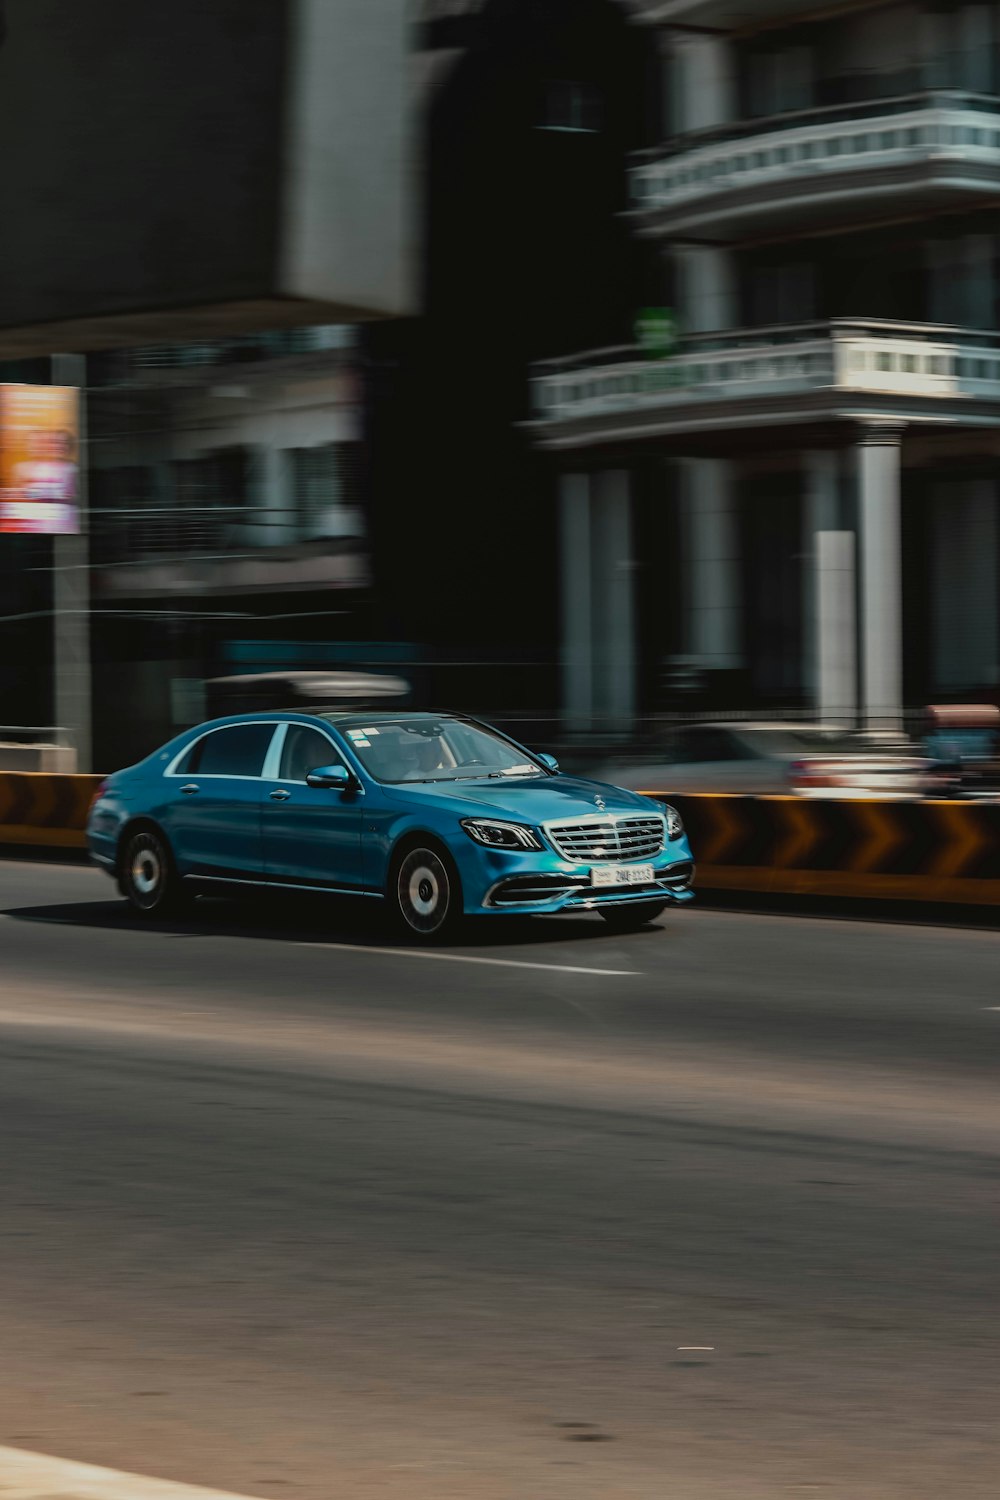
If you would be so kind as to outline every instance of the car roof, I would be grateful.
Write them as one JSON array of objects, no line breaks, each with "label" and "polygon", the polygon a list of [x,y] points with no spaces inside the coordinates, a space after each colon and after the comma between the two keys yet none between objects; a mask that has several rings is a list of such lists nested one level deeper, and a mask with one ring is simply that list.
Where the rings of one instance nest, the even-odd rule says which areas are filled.
[{"label": "car roof", "polygon": [[447,710],[377,710],[356,709],[350,710],[332,710],[328,711],[314,710],[312,716],[320,716],[327,722],[335,724],[357,722],[375,725],[383,723],[392,724],[415,720],[422,720],[443,718],[470,721],[469,715]]},{"label": "car roof", "polygon": [[848,734],[856,732],[841,725],[812,721],[714,721],[690,721],[674,726],[677,730],[684,729],[702,729],[725,730],[735,733],[748,732],[815,733]]},{"label": "car roof", "polygon": [[453,711],[425,710],[403,710],[399,711],[358,709],[325,711],[318,707],[299,707],[284,709],[250,710],[205,721],[191,729],[201,732],[213,728],[262,722],[306,721],[319,719],[334,725],[359,722],[368,725],[385,724],[432,718],[446,718],[472,722],[471,716]]}]

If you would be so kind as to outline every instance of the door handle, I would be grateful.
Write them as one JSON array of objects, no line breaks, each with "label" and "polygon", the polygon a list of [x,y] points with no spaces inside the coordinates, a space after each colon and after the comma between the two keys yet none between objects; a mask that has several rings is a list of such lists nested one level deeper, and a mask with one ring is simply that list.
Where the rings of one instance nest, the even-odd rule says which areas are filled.
[{"label": "door handle", "polygon": [[272,791],[269,795],[271,800],[280,801],[284,801],[290,799],[291,793],[287,790],[280,789]]},{"label": "door handle", "polygon": [[180,789],[182,794],[189,795],[197,793],[199,789],[198,785],[194,784],[187,784]]}]

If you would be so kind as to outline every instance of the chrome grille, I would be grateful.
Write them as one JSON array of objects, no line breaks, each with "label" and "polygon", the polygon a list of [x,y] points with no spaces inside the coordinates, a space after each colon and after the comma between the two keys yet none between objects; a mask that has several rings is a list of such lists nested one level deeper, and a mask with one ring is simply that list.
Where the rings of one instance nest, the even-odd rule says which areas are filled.
[{"label": "chrome grille", "polygon": [[602,862],[634,861],[651,858],[663,849],[665,829],[663,818],[655,816],[598,816],[569,823],[547,824],[545,830],[554,847],[563,858],[578,862],[592,860]]}]

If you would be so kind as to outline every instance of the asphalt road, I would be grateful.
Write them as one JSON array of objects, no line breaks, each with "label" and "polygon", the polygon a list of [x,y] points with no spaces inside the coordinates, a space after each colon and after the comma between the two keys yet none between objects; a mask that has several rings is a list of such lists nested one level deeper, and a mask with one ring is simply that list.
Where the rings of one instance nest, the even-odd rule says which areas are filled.
[{"label": "asphalt road", "polygon": [[129,918],[104,877],[89,870],[4,862],[0,867],[0,1443],[251,1495],[330,1500],[756,1500],[813,1493],[825,1500],[936,1500],[997,1495],[997,1051],[1000,1040],[1000,932],[688,909],[633,937],[611,936],[597,918],[482,923],[458,947],[419,957],[387,945],[367,909],[203,905],[190,922],[149,930]]}]

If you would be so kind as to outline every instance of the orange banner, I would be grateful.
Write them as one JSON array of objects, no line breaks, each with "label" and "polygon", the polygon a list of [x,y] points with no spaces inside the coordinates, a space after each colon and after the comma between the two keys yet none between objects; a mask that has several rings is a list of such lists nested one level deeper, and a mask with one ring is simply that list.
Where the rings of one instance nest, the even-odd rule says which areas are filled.
[{"label": "orange banner", "polygon": [[76,387],[0,385],[0,533],[75,534],[79,531],[80,393]]}]

